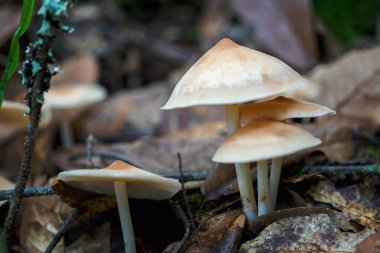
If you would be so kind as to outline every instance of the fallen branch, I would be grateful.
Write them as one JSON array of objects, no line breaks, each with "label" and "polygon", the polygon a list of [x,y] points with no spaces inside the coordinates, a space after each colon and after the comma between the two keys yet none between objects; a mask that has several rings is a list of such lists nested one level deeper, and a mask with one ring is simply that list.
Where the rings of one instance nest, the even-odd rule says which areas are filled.
[{"label": "fallen branch", "polygon": [[[25,188],[24,192],[22,193],[22,197],[33,197],[51,195],[56,194],[51,186],[45,186],[43,187],[29,188]],[[0,200],[11,200],[14,193],[14,190],[4,190],[0,191]]]},{"label": "fallen branch", "polygon": [[74,208],[67,219],[64,222],[57,233],[53,238],[44,252],[45,253],[51,253],[59,242],[64,234],[68,229],[73,220],[75,219],[78,213],[78,209],[76,208]]},{"label": "fallen branch", "polygon": [[52,48],[52,41],[57,31],[62,31],[67,32],[69,28],[60,24],[60,16],[65,15],[67,10],[68,4],[65,0],[53,1],[44,0],[38,13],[43,16],[41,27],[37,34],[39,38],[35,41],[30,43],[26,52],[26,57],[23,63],[22,73],[23,77],[23,83],[27,90],[26,97],[27,103],[30,109],[29,116],[29,120],[25,132],[25,139],[21,163],[18,177],[15,188],[12,195],[11,202],[4,225],[3,232],[4,240],[7,245],[13,229],[16,217],[18,213],[24,191],[30,172],[30,167],[31,159],[37,134],[44,94],[49,89],[51,76],[54,74],[50,71],[49,65],[53,63]]}]

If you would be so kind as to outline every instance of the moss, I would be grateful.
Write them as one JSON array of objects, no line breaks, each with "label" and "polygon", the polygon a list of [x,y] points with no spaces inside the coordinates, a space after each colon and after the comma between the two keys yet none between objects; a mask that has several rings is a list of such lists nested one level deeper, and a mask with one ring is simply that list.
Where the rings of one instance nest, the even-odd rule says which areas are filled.
[{"label": "moss", "polygon": [[203,197],[199,192],[196,192],[188,196],[187,197],[187,198],[190,208],[193,212],[195,210],[199,210],[199,209],[202,203],[204,198]]},{"label": "moss", "polygon": [[358,36],[374,33],[376,24],[376,17],[380,10],[380,2],[377,0],[363,0],[359,1],[355,0],[314,0],[314,8],[317,16],[319,16],[330,31],[342,45],[346,45]]}]

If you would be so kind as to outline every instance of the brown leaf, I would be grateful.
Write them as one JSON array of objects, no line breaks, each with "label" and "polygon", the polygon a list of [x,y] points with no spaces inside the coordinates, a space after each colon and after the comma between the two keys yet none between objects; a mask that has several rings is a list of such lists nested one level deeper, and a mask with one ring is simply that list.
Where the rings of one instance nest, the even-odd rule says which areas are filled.
[{"label": "brown leaf", "polygon": [[[43,196],[43,197],[23,199],[24,208],[23,209],[20,230],[20,242],[27,251],[33,253],[39,253],[44,252],[51,240],[58,231],[59,228],[70,212],[70,208],[65,204],[56,196]],[[64,252],[64,242],[63,240],[55,247],[55,252]]]},{"label": "brown leaf", "polygon": [[159,84],[154,84],[145,88],[132,91],[119,91],[107,100],[93,107],[82,117],[76,123],[76,129],[82,139],[91,133],[99,139],[118,140],[134,139],[142,135],[153,134],[160,122],[163,111],[160,108],[166,100],[169,92],[169,86],[164,83]]},{"label": "brown leaf", "polygon": [[228,232],[234,225],[241,213],[241,210],[236,210],[228,212],[218,215],[216,215],[208,219],[203,223],[199,226],[197,231],[199,239],[199,246],[195,243],[188,248],[185,252],[220,252],[220,247],[224,246],[226,240],[230,239],[226,237]]},{"label": "brown leaf", "polygon": [[375,253],[380,251],[380,232],[378,232],[369,236],[360,243],[356,249],[355,253]]},{"label": "brown leaf", "polygon": [[330,204],[335,208],[352,215],[356,217],[361,224],[379,230],[380,228],[380,214],[378,210],[380,209],[380,201],[379,194],[373,189],[377,189],[378,182],[378,178],[374,177],[375,178],[368,178],[364,183],[351,185],[343,187],[336,187],[332,181],[328,180],[322,181],[317,185],[312,187],[308,190],[308,194],[316,201]]},{"label": "brown leaf", "polygon": [[242,244],[239,252],[352,252],[362,239],[375,232],[367,228],[360,231],[351,225],[351,218],[347,215],[336,212],[332,212],[328,214],[316,214],[308,216],[299,216],[282,219],[268,226],[261,232],[259,236]]},{"label": "brown leaf", "polygon": [[51,81],[51,85],[70,84],[87,83],[91,84],[92,83],[97,83],[99,79],[99,65],[97,59],[93,55],[89,54],[84,54],[72,57],[59,64],[61,72],[54,76]]},{"label": "brown leaf", "polygon": [[[244,24],[252,30],[262,45],[279,57],[283,59],[290,64],[298,68],[304,69],[310,67],[313,61],[301,41],[297,32],[302,36],[302,41],[305,43],[309,42],[308,48],[314,47],[313,52],[315,49],[315,43],[310,44],[309,40],[313,40],[313,32],[307,32],[312,29],[310,6],[304,1],[292,1],[292,10],[283,6],[287,5],[286,1],[264,0],[240,0],[232,2],[233,7]],[[300,27],[293,24],[292,21],[296,19],[296,23],[300,23],[305,31],[301,33]],[[290,20],[288,15],[292,17]]]},{"label": "brown leaf", "polygon": [[372,125],[378,126],[380,123],[380,71],[378,71],[373,77],[370,81],[363,83],[351,98],[346,101],[344,101],[345,103],[341,105],[340,114],[349,117],[364,121],[364,122],[369,121],[371,126]]},{"label": "brown leaf", "polygon": [[[314,69],[308,76],[312,81],[318,83],[321,87],[319,95],[315,100],[318,103],[329,107],[335,110],[339,107],[338,106],[357,92],[358,87],[367,83],[375,74],[380,68],[380,61],[378,61],[380,54],[380,47],[370,48],[372,49],[360,50],[355,50],[348,53],[331,63],[324,65],[320,65]],[[336,112],[339,116],[339,111]]]}]

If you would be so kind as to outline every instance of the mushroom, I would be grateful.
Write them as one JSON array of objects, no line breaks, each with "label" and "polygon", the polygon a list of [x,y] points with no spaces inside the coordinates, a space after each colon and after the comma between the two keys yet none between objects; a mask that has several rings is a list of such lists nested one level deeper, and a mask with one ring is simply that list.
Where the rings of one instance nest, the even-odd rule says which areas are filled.
[{"label": "mushroom", "polygon": [[62,142],[64,147],[69,147],[74,144],[72,130],[69,117],[69,113],[70,109],[76,108],[85,105],[92,104],[98,102],[102,100],[106,97],[107,92],[101,85],[95,84],[83,84],[79,83],[77,84],[63,85],[53,86],[45,95],[45,106],[55,109],[60,109],[62,113],[62,121],[60,126],[60,130]]},{"label": "mushroom", "polygon": [[[225,139],[212,158],[213,161],[221,163],[247,163],[257,161],[258,185],[258,214],[261,215],[268,213],[269,209],[268,194],[268,186],[265,182],[265,177],[267,183],[268,177],[268,172],[266,160],[287,155],[318,145],[322,142],[302,128],[293,124],[265,119],[257,119],[239,129]],[[264,183],[260,182],[264,178]]]},{"label": "mushroom", "polygon": [[[230,40],[225,38],[219,42],[202,56],[185,74],[180,80],[174,89],[169,99],[162,109],[170,109],[200,105],[224,105],[225,109],[228,133],[231,133],[240,127],[238,104],[274,96],[295,88],[305,85],[308,82],[283,62],[271,56],[239,45]],[[254,196],[249,164],[241,163],[236,163],[235,166],[244,213],[249,223],[253,221],[257,214],[255,196]]]},{"label": "mushroom", "polygon": [[[14,183],[10,181],[6,178],[0,175],[0,190],[3,190],[14,189],[15,185]],[[8,200],[2,200],[4,201],[0,201],[0,207],[4,205],[7,201]]]},{"label": "mushroom", "polygon": [[[335,111],[324,106],[302,100],[291,99],[281,96],[271,100],[255,103],[245,104],[240,107],[240,119],[243,124],[256,119],[263,118],[281,121],[292,118],[318,117],[329,114],[335,114]],[[282,157],[278,157],[273,159],[272,158],[269,183],[269,212],[273,212],[275,209],[279,182],[281,173]]]},{"label": "mushroom", "polygon": [[240,113],[240,119],[242,123],[247,123],[251,121],[256,119],[263,118],[281,121],[292,118],[298,118],[317,117],[329,114],[335,114],[335,111],[327,107],[317,104],[308,102],[303,100],[288,98],[283,96],[279,96],[274,99],[261,102],[245,104],[241,105],[239,109]]},{"label": "mushroom", "polygon": [[117,202],[124,241],[125,251],[127,253],[136,252],[135,242],[133,228],[129,208],[128,197],[134,198],[145,199],[161,200],[170,198],[178,192],[181,186],[178,180],[165,178],[161,176],[137,168],[121,161],[117,160],[107,167],[103,169],[84,169],[67,171],[59,173],[59,179],[73,187],[87,191],[101,194],[112,195],[116,195]]},{"label": "mushroom", "polygon": [[[17,167],[22,155],[19,151],[23,147],[24,141],[24,136],[22,134],[27,126],[29,117],[28,113],[30,108],[23,103],[4,100],[1,108],[0,109],[0,153],[2,154],[0,158],[0,167],[2,167],[2,174],[13,180],[17,179]],[[48,168],[47,163],[49,159],[50,146],[49,129],[47,129],[52,120],[52,115],[51,110],[44,108],[41,113],[39,126],[38,137],[35,142],[35,148],[33,152],[32,165],[32,177],[34,176],[43,170]],[[39,148],[43,146],[44,148],[43,152],[39,152]]]}]

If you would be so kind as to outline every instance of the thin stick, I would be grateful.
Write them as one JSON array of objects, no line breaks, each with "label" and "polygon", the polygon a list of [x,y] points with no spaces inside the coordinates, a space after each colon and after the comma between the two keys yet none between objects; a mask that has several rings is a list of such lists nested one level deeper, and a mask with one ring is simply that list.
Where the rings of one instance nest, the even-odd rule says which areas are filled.
[{"label": "thin stick", "polygon": [[59,231],[55,235],[44,252],[45,253],[51,253],[59,242],[65,233],[68,229],[70,225],[77,215],[78,211],[78,209],[77,208],[73,208],[70,214],[66,220],[64,222],[59,229]]},{"label": "thin stick", "polygon": [[[180,206],[177,201],[173,201],[169,199],[169,202],[174,210],[178,217],[182,220],[185,231],[185,232],[182,238],[174,247],[170,249],[170,251],[172,253],[182,252],[188,244],[192,242],[191,239],[191,223],[184,212]],[[164,251],[164,253],[169,252],[169,251]]]},{"label": "thin stick", "polygon": [[92,134],[90,134],[86,139],[86,156],[87,160],[86,165],[87,168],[93,168],[94,166],[93,158],[94,148],[94,142],[95,144],[96,140]]},{"label": "thin stick", "polygon": [[4,224],[3,233],[5,241],[8,242],[12,232],[16,217],[18,213],[26,183],[29,177],[31,167],[30,169],[31,158],[38,132],[38,126],[42,104],[38,102],[43,95],[44,90],[41,86],[45,84],[44,78],[50,79],[45,76],[48,69],[48,53],[51,47],[52,38],[47,38],[43,44],[36,50],[38,62],[42,66],[42,70],[37,73],[33,83],[31,91],[28,91],[27,97],[28,96],[30,111],[30,117],[25,132],[25,136],[24,145],[21,163],[17,180],[9,210]]},{"label": "thin stick", "polygon": [[[181,179],[180,179],[182,191],[187,213],[190,219],[195,239],[198,245],[200,245],[200,243],[199,238],[197,233],[196,228],[194,221],[192,217],[191,209],[187,199],[186,190],[184,185],[184,181]],[[182,161],[180,153],[177,153],[178,163],[179,171],[182,178],[183,173],[182,162]]]},{"label": "thin stick", "polygon": [[[33,197],[51,195],[56,194],[51,186],[45,186],[43,187],[29,188],[25,188],[24,192],[22,193],[22,197]],[[11,200],[14,193],[14,190],[4,190],[0,191],[0,200]]]},{"label": "thin stick", "polygon": [[67,6],[64,1],[60,4],[61,11],[57,12],[52,11],[52,5],[46,0],[43,3],[39,13],[43,15],[43,21],[38,34],[39,38],[35,42],[30,43],[27,51],[26,58],[23,63],[22,73],[27,92],[26,97],[28,106],[30,107],[29,120],[25,132],[25,137],[22,158],[18,177],[9,210],[3,228],[3,234],[6,245],[8,244],[20,206],[22,200],[22,196],[31,170],[30,165],[38,128],[44,94],[50,87],[50,79],[52,74],[48,65],[53,62],[53,58],[51,54],[53,37],[57,31],[66,31],[67,27],[61,26],[60,19],[60,15],[66,13]]}]

